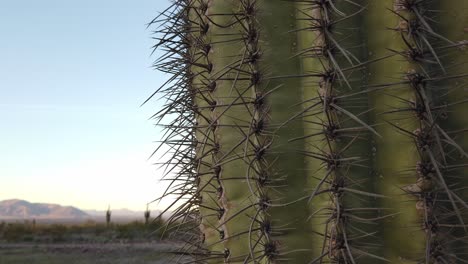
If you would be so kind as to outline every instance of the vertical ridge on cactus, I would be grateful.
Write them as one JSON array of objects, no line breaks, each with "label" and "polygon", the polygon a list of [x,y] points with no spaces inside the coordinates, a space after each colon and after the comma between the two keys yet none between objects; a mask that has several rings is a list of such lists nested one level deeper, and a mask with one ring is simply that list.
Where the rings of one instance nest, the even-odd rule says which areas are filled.
[{"label": "vertical ridge on cactus", "polygon": [[192,256],[196,263],[468,263],[467,227],[468,217],[467,166],[468,162],[467,117],[468,103],[466,66],[468,62],[467,43],[468,3],[451,0],[179,0],[152,22],[157,28],[156,46],[163,52],[154,67],[173,76],[154,94],[162,94],[167,103],[153,117],[167,129],[163,141],[169,148],[172,159],[165,163],[169,187],[161,199],[171,196],[177,197],[171,207],[170,226],[188,242],[179,253]]}]

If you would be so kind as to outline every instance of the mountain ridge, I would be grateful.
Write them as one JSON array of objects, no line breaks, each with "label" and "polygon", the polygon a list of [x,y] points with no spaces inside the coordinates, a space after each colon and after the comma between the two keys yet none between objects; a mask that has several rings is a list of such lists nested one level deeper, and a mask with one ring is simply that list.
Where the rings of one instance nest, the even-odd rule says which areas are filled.
[{"label": "mountain ridge", "polygon": [[23,219],[34,218],[41,219],[45,218],[50,219],[84,219],[92,217],[85,212],[73,206],[63,206],[58,204],[46,203],[33,203],[25,200],[17,199],[9,199],[7,200],[0,201],[0,219]]},{"label": "mountain ridge", "polygon": [[[50,219],[79,220],[100,220],[105,219],[106,210],[83,209],[73,206],[65,206],[53,203],[47,203],[31,202],[20,199],[8,199],[0,201],[0,220],[23,219]],[[124,209],[111,209],[112,219],[139,219],[144,217],[144,211],[135,211],[123,208]],[[151,216],[157,216],[160,212],[156,210],[151,212]]]}]

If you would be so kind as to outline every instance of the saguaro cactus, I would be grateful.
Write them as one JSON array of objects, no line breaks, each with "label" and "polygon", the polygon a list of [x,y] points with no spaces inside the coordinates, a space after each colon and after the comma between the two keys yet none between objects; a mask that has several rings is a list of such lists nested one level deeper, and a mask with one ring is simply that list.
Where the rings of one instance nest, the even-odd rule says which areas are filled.
[{"label": "saguaro cactus", "polygon": [[149,209],[148,204],[145,211],[144,210],[145,225],[148,225],[149,223],[150,218],[151,214],[151,213]]},{"label": "saguaro cactus", "polygon": [[109,227],[111,222],[111,214],[110,205],[109,205],[107,210],[106,213],[106,226]]},{"label": "saguaro cactus", "polygon": [[154,65],[159,70],[171,74],[171,78],[157,91],[168,101],[154,117],[160,123],[168,122],[163,143],[169,146],[172,159],[167,163],[171,184],[163,198],[176,195],[169,223],[190,238],[181,253],[192,255],[196,263],[468,263],[467,227],[468,219],[468,136],[467,51],[468,1],[455,0],[178,0],[151,23],[158,25],[155,47],[164,52]]}]

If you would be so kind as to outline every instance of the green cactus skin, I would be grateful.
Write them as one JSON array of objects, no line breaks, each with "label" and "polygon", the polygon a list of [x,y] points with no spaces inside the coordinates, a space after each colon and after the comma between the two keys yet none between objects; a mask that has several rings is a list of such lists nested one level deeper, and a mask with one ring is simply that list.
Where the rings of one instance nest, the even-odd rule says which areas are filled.
[{"label": "green cactus skin", "polygon": [[297,39],[294,33],[288,33],[296,27],[295,6],[283,1],[261,0],[257,2],[258,7],[265,7],[258,10],[258,21],[261,28],[259,42],[263,44],[262,48],[262,58],[259,64],[264,78],[261,83],[261,90],[270,93],[266,100],[268,108],[267,133],[274,134],[270,138],[271,145],[265,153],[265,165],[270,167],[267,171],[272,180],[272,186],[266,186],[266,199],[273,205],[266,211],[275,233],[271,233],[271,241],[266,242],[268,247],[272,247],[276,251],[271,261],[285,263],[286,261],[304,263],[310,260],[311,233],[304,214],[307,210],[306,200],[302,199],[307,180],[307,175],[304,171],[303,143],[299,142],[289,142],[289,139],[304,136],[303,122],[299,119],[289,121],[292,116],[283,110],[288,109],[295,113],[301,111],[302,95],[300,89],[290,89],[294,87],[300,87],[300,79],[284,77],[300,74],[300,64],[298,58],[292,58],[297,52]]},{"label": "green cactus skin", "polygon": [[[422,254],[425,242],[423,234],[419,227],[419,218],[416,211],[414,198],[406,196],[400,188],[415,183],[414,177],[411,177],[417,162],[417,152],[413,145],[413,141],[402,133],[396,132],[386,121],[398,125],[404,124],[406,129],[413,131],[417,128],[416,119],[409,112],[394,112],[391,117],[382,114],[396,109],[408,107],[406,103],[399,98],[409,100],[413,99],[413,92],[404,84],[403,84],[386,89],[385,93],[380,91],[371,93],[371,106],[375,109],[374,113],[375,118],[374,123],[379,124],[377,131],[382,135],[382,139],[376,139],[376,151],[375,166],[378,179],[379,193],[392,198],[384,200],[383,207],[393,209],[391,213],[399,213],[390,219],[385,220],[384,237],[386,252],[385,256],[393,263],[416,263],[410,260]],[[378,36],[367,40],[370,53],[369,59],[374,60],[388,55],[388,49],[400,51],[406,49],[398,33],[388,29],[398,27],[401,18],[384,8],[394,9],[395,1],[389,0],[381,3],[374,2],[370,3],[366,25],[369,29],[368,34]],[[397,82],[404,78],[402,74],[408,70],[411,64],[396,55],[373,64],[369,69],[369,85],[376,85]]]},{"label": "green cactus skin", "polygon": [[[304,114],[302,118],[304,123],[304,151],[307,153],[312,153],[317,151],[317,149],[326,149],[327,146],[323,132],[322,120],[326,117],[320,109],[315,109],[317,105],[322,105],[318,97],[317,84],[317,77],[313,76],[304,76],[301,80],[301,88],[303,96],[303,110]],[[323,71],[323,66],[319,63],[314,55],[314,47],[320,45],[320,31],[314,27],[310,21],[310,17],[320,16],[320,9],[312,7],[306,3],[297,3],[297,8],[298,28],[309,30],[299,31],[298,38],[298,45],[299,53],[312,49],[311,56],[302,56],[301,63],[302,72],[306,74]],[[327,229],[326,222],[330,212],[326,209],[329,207],[329,197],[324,195],[318,195],[313,198],[315,202],[309,203],[310,207],[309,211],[311,216],[309,221],[312,232],[313,240],[311,246],[313,256],[329,255],[322,250],[325,241],[324,234]],[[312,175],[316,174],[322,177],[327,174],[327,169],[319,159],[305,157],[304,170],[308,175]],[[318,177],[308,176],[307,183],[311,190],[315,190],[322,180]],[[315,110],[317,113],[309,115],[304,113],[309,112]],[[309,12],[305,14],[300,11],[309,8]],[[312,98],[316,98],[315,100],[307,101]]]},{"label": "green cactus skin", "polygon": [[179,0],[162,15],[163,26],[158,29],[160,37],[156,47],[167,51],[154,66],[174,76],[157,92],[163,93],[168,103],[154,117],[161,123],[172,117],[164,142],[173,150],[173,159],[167,163],[172,183],[165,196],[178,195],[170,221],[189,241],[180,253],[192,255],[194,263],[441,263],[468,263],[467,249],[468,197],[467,185],[468,161],[467,118],[462,114],[468,110],[466,86],[468,57],[465,47],[468,5],[454,0],[203,0]]},{"label": "green cactus skin", "polygon": [[[244,43],[231,40],[240,38],[239,32],[243,29],[232,16],[216,15],[236,12],[239,7],[234,1],[210,1],[206,14],[213,14],[209,32],[212,47],[209,55],[213,62],[213,75],[212,79],[216,81],[216,88],[213,93],[213,98],[219,106],[213,110],[213,118],[217,120],[217,126],[215,132],[216,143],[220,146],[212,165],[219,168],[219,186],[218,197],[211,197],[220,201],[220,208],[225,210],[218,222],[212,224],[221,230],[220,234],[216,233],[215,240],[224,252],[223,258],[227,262],[240,262],[248,255],[248,244],[238,242],[248,240],[247,228],[251,222],[250,216],[254,215],[255,209],[252,205],[252,199],[246,198],[252,195],[246,186],[247,181],[252,182],[246,176],[247,169],[246,159],[243,158],[245,148],[250,149],[246,141],[250,125],[252,107],[243,103],[238,97],[241,95],[244,100],[250,101],[256,87],[251,87],[244,74],[235,76],[236,69],[249,70],[240,60],[235,63],[240,57],[239,51],[244,49]],[[219,263],[224,260],[218,259],[212,263]],[[216,244],[209,250],[214,251]],[[228,221],[233,217],[237,221]],[[215,25],[225,25],[220,27]],[[231,24],[235,25],[226,27]]]}]

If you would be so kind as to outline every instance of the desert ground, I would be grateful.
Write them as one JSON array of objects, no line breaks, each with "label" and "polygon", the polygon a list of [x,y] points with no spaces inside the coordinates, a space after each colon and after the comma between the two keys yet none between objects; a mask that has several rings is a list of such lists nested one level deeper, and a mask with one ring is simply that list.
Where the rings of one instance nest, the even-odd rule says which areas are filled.
[{"label": "desert ground", "polygon": [[77,244],[69,243],[40,244],[26,243],[0,243],[0,264],[98,264],[153,264],[176,263],[185,262],[180,257],[170,253],[179,247],[179,243],[159,241],[148,243],[110,243],[106,244],[98,243]]}]

